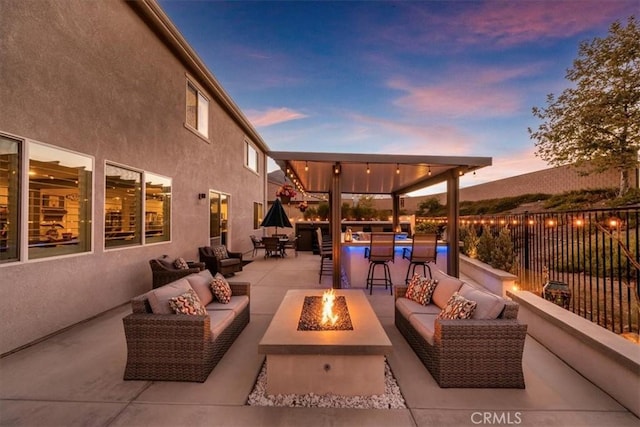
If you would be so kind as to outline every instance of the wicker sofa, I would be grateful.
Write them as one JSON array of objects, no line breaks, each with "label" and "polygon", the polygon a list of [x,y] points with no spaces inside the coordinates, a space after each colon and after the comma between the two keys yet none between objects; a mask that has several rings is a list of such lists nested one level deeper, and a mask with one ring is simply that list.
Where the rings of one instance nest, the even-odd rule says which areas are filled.
[{"label": "wicker sofa", "polygon": [[[213,278],[208,269],[180,279],[136,297],[131,300],[132,313],[123,319],[127,348],[127,361],[124,376],[124,380],[152,380],[204,382],[210,373],[245,327],[250,322],[250,283],[229,283],[232,292],[231,301],[225,305],[216,301],[209,286]],[[207,315],[182,315],[174,314],[168,303],[169,298],[182,294],[189,289],[193,289],[207,310]]]},{"label": "wicker sofa", "polygon": [[[395,325],[413,349],[416,354],[440,386],[444,388],[525,388],[522,366],[522,358],[527,326],[517,320],[518,304],[472,286],[433,268],[433,278],[439,280],[430,303],[423,305],[405,297],[407,286],[395,286]],[[477,306],[470,319],[436,319],[454,291],[468,299],[476,302]]]}]

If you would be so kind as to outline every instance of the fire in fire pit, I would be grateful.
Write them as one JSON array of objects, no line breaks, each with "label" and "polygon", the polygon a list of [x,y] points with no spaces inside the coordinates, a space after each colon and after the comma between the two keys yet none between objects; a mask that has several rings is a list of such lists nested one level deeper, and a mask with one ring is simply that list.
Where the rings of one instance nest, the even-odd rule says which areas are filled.
[{"label": "fire in fire pit", "polygon": [[345,296],[336,296],[332,288],[331,290],[325,292],[322,297],[318,296],[309,296],[305,297],[299,321],[297,330],[302,331],[336,331],[353,330]]}]

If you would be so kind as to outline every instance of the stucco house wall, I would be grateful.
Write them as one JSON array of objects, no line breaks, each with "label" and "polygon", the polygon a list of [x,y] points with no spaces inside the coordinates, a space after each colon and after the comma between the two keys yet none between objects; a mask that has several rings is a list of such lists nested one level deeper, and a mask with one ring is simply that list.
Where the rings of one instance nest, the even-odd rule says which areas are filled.
[{"label": "stucco house wall", "polygon": [[[253,228],[253,202],[265,203],[266,177],[266,145],[193,52],[183,48],[184,39],[166,36],[176,31],[155,2],[88,1],[66,0],[29,2],[0,1],[0,133],[25,141],[35,141],[71,150],[94,157],[93,226],[93,248],[91,252],[77,255],[0,263],[0,354],[4,354],[71,325],[127,302],[133,297],[150,289],[152,278],[148,261],[163,254],[196,260],[198,247],[209,244],[209,201],[197,195],[214,190],[230,195],[228,248],[245,252],[252,250],[248,235],[257,233]],[[106,161],[172,178],[172,241],[104,250],[104,190]],[[209,141],[205,140],[185,127],[186,82],[189,76],[209,95]],[[255,145],[260,157],[258,174],[244,166],[245,140]]]}]

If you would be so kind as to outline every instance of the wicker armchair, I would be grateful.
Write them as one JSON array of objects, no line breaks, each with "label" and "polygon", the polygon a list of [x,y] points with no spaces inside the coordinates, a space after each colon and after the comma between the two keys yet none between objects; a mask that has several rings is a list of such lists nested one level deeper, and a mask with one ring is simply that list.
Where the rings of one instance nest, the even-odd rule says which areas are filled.
[{"label": "wicker armchair", "polygon": [[149,261],[151,267],[153,279],[152,286],[154,289],[193,273],[197,273],[205,269],[205,264],[200,262],[188,262],[189,268],[187,269],[178,269],[174,267],[173,261],[166,254],[163,257],[155,259]]},{"label": "wicker armchair", "polygon": [[[240,252],[236,252],[228,251],[224,245],[199,247],[199,258],[201,262],[205,263],[206,267],[214,276],[218,272],[224,276],[232,275],[236,272],[242,271],[243,267],[242,256],[244,255]],[[222,256],[218,256],[218,254],[222,254]]]},{"label": "wicker armchair", "polygon": [[[124,376],[125,380],[191,381],[204,382],[210,373],[246,326],[250,320],[250,304],[237,314],[228,326],[214,335],[211,330],[211,315],[153,314],[149,302],[147,293],[132,299],[131,303],[133,313],[123,318],[124,328],[127,346],[127,361]],[[233,296],[244,295],[250,296],[250,283],[229,283]]]},{"label": "wicker armchair", "polygon": [[[429,343],[416,329],[410,321],[398,309],[397,304],[395,310],[395,325],[410,345],[423,364],[442,388],[525,388],[522,366],[522,359],[527,326],[517,321],[518,304],[507,300],[504,309],[497,320],[453,320],[435,319],[433,344]],[[395,300],[406,295],[407,286],[395,286]]]}]

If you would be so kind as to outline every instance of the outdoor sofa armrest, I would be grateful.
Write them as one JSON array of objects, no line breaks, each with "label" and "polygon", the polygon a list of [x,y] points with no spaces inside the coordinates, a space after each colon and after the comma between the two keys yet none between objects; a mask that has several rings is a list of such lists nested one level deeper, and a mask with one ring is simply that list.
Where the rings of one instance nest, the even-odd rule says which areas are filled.
[{"label": "outdoor sofa armrest", "polygon": [[228,257],[231,258],[237,258],[241,260],[242,262],[243,253],[241,252],[235,252],[229,251],[227,250]]},{"label": "outdoor sofa armrest", "polygon": [[246,295],[250,298],[250,290],[251,286],[250,282],[229,282],[229,286],[230,286],[232,292],[232,296],[235,295]]},{"label": "outdoor sofa armrest", "polygon": [[[203,337],[211,340],[210,319],[209,315],[188,315],[166,314],[153,314],[133,313],[123,318],[126,339],[128,343],[134,343],[137,348],[146,347],[148,346],[151,351],[157,343],[168,342],[181,343],[203,342]],[[185,347],[185,355],[188,355],[188,347]],[[174,346],[177,349],[183,347],[179,344]]]},{"label": "outdoor sofa armrest", "polygon": [[408,287],[407,286],[397,285],[395,286],[394,287],[394,291],[395,299],[397,300],[398,298],[405,297]]},{"label": "outdoor sofa armrest", "polygon": [[463,343],[470,348],[477,347],[472,343],[477,343],[494,351],[500,351],[505,342],[521,342],[523,346],[526,335],[527,326],[516,319],[479,320],[473,319],[458,319],[454,320],[444,319],[436,319],[434,327],[434,342],[443,344],[449,342],[458,344]]}]

